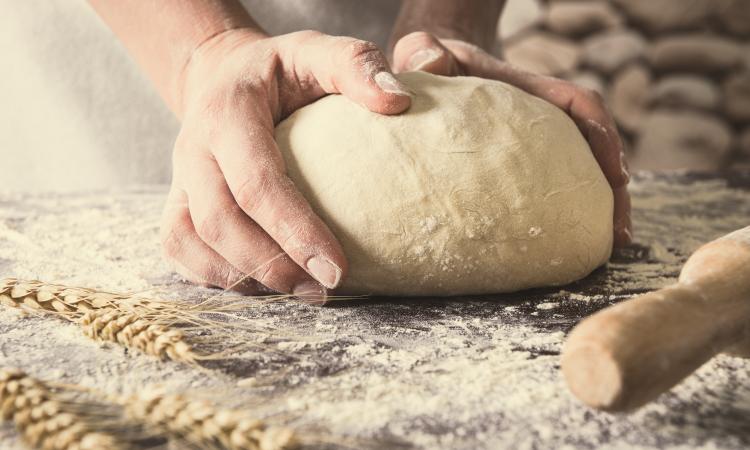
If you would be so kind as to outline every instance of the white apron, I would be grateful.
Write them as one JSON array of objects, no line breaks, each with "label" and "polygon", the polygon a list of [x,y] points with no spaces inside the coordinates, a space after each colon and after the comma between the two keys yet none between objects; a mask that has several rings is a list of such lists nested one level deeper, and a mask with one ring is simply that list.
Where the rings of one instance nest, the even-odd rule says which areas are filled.
[{"label": "white apron", "polygon": [[[1,189],[38,190],[95,189],[127,184],[169,183],[172,145],[178,131],[178,123],[145,77],[129,57],[124,48],[84,0],[0,0],[0,147]],[[401,0],[244,0],[253,17],[270,33],[278,34],[305,29],[315,29],[329,34],[353,36],[385,45]]]}]

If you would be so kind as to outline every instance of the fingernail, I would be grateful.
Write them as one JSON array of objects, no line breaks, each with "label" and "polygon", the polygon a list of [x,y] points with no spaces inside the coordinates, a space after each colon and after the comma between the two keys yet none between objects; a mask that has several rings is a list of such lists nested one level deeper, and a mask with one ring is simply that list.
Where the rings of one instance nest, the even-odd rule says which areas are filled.
[{"label": "fingernail", "polygon": [[432,49],[420,49],[411,56],[407,64],[407,68],[412,71],[416,71],[420,70],[427,65],[436,61],[442,56],[442,52]]},{"label": "fingernail", "polygon": [[405,85],[397,80],[391,73],[387,72],[379,72],[373,78],[377,85],[385,92],[398,95],[405,96],[410,96],[408,89]]},{"label": "fingernail", "polygon": [[322,284],[329,289],[333,289],[337,287],[341,280],[342,272],[340,268],[332,262],[326,258],[321,256],[315,256],[308,260],[306,265],[309,272]]},{"label": "fingernail", "polygon": [[321,305],[325,304],[327,297],[327,292],[325,288],[319,284],[313,281],[305,281],[295,286],[292,290],[292,294],[300,300],[306,303],[317,305]]}]

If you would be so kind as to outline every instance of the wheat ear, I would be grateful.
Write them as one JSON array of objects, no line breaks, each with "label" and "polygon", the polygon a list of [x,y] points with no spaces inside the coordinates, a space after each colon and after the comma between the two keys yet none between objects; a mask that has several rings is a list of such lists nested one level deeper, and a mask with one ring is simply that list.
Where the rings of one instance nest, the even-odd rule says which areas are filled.
[{"label": "wheat ear", "polygon": [[157,432],[167,434],[190,443],[200,448],[219,448],[229,450],[284,450],[298,447],[293,431],[287,428],[269,426],[242,410],[217,409],[213,404],[207,401],[192,399],[186,396],[175,394],[164,394],[157,389],[119,400],[125,408],[126,416],[153,429]]},{"label": "wheat ear", "polygon": [[47,450],[119,450],[123,448],[113,436],[101,432],[93,431],[86,418],[79,414],[72,408],[68,408],[66,403],[55,398],[55,394],[48,386],[17,369],[0,369],[0,411],[3,420],[12,420],[25,441],[32,447]]},{"label": "wheat ear", "polygon": [[[230,342],[239,331],[273,336],[278,339],[307,339],[276,326],[268,327],[242,314],[250,307],[280,300],[289,296],[271,296],[252,302],[242,297],[223,298],[215,297],[196,303],[150,299],[132,294],[120,294],[35,281],[28,281],[8,278],[0,280],[0,305],[32,313],[54,315],[78,324],[88,337],[135,349],[160,358],[192,363],[232,358],[246,350],[260,349],[264,352],[274,351],[261,341],[247,340],[236,346],[217,353],[207,349],[216,347],[218,342]],[[192,345],[203,346],[207,354],[198,354]],[[183,333],[196,331],[189,340]]]},{"label": "wheat ear", "polygon": [[35,281],[20,281],[16,279],[0,280],[0,304],[10,307],[58,315],[78,324],[89,338],[118,344],[122,346],[139,350],[147,354],[161,358],[193,363],[198,358],[180,330],[172,329],[154,317],[163,306],[157,302],[135,298],[131,296],[102,292],[81,288],[74,288]]},{"label": "wheat ear", "polygon": [[160,309],[160,303],[134,297],[130,295],[96,291],[90,289],[52,284],[34,280],[20,280],[13,278],[0,279],[0,304],[10,307],[28,310],[55,313],[74,317],[79,317],[87,311],[110,307],[125,310],[138,310],[151,311]]},{"label": "wheat ear", "polygon": [[125,347],[137,349],[144,353],[164,359],[193,363],[200,358],[186,341],[182,332],[144,318],[137,314],[117,310],[112,308],[87,311],[78,321],[78,323],[87,337],[96,340],[115,343]]}]

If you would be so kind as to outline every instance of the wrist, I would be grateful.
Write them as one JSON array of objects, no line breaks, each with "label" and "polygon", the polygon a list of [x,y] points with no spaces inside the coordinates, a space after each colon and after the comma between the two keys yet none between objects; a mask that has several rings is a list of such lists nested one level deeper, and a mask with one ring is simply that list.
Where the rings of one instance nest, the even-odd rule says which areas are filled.
[{"label": "wrist", "polygon": [[486,50],[491,50],[494,46],[496,39],[496,30],[499,17],[506,0],[469,0],[465,1],[447,0],[404,0],[389,43],[389,49],[392,50],[399,38],[413,32],[422,31],[430,33],[441,39],[454,39],[470,43]]},{"label": "wrist", "polygon": [[220,31],[206,38],[193,48],[188,55],[175,79],[172,91],[174,109],[178,117],[181,118],[189,101],[191,80],[202,79],[210,72],[217,70],[222,61],[226,61],[231,51],[239,46],[253,43],[268,38],[267,34],[257,27],[244,27],[228,28]]}]

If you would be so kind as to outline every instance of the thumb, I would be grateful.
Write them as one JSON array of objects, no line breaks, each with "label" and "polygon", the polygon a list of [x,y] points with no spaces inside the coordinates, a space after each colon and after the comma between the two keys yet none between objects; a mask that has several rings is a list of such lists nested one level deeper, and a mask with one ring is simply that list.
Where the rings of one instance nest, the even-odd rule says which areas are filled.
[{"label": "thumb", "polygon": [[303,32],[306,39],[299,43],[294,53],[296,70],[308,74],[324,93],[339,93],[374,112],[385,114],[397,114],[406,110],[411,104],[410,91],[392,73],[386,58],[380,49],[373,43],[348,37],[338,37],[317,33]]},{"label": "thumb", "polygon": [[432,34],[424,32],[413,32],[401,38],[394,47],[394,68],[397,72],[412,71],[424,71],[439,75],[452,76],[463,75],[463,70],[454,55]]}]

